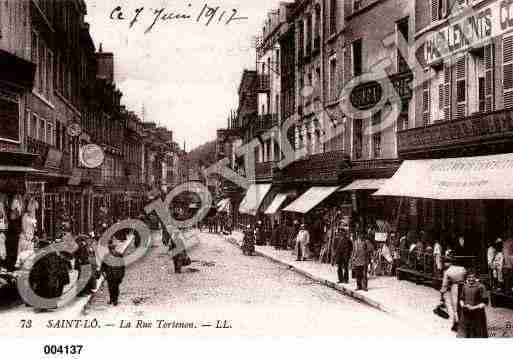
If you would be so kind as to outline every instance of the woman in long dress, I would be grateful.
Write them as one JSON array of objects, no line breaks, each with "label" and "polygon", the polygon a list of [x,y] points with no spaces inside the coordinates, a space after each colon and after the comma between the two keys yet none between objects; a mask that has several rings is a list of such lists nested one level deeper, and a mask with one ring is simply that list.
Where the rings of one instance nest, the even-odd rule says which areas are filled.
[{"label": "woman in long dress", "polygon": [[34,246],[35,234],[37,226],[36,212],[39,206],[38,202],[34,199],[30,199],[27,206],[27,210],[24,214],[22,218],[22,231],[20,235],[18,250],[18,264],[21,265],[34,251]]}]

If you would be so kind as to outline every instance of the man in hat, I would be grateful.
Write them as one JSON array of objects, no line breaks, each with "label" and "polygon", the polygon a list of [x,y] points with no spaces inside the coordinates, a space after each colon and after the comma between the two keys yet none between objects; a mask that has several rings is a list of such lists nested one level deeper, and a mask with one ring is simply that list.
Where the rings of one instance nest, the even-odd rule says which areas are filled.
[{"label": "man in hat", "polygon": [[467,272],[464,266],[455,257],[451,257],[446,261],[445,265],[447,268],[443,276],[442,287],[440,291],[442,297],[442,301],[445,301],[445,294],[450,291],[450,301],[452,312],[453,324],[451,330],[456,332],[458,328],[459,318],[458,291],[459,285],[463,284]]},{"label": "man in hat", "polygon": [[[125,275],[125,267],[121,260],[116,263],[109,263],[103,262],[101,268],[101,272],[105,274],[105,277],[107,281],[109,292],[109,297],[110,299],[109,304],[116,306],[118,305],[119,292],[119,288],[122,282]],[[116,246],[114,241],[111,241],[108,247],[110,255],[115,258],[119,259],[123,257],[122,254],[117,251]]]}]

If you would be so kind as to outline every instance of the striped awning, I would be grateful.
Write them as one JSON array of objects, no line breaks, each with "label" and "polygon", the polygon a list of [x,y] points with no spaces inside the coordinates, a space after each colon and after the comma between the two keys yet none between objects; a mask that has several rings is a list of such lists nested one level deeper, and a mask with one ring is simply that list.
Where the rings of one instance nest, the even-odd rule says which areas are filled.
[{"label": "striped awning", "polygon": [[239,207],[239,213],[243,214],[256,215],[262,202],[267,194],[271,188],[272,184],[252,184],[246,193],[246,195],[241,203]]}]

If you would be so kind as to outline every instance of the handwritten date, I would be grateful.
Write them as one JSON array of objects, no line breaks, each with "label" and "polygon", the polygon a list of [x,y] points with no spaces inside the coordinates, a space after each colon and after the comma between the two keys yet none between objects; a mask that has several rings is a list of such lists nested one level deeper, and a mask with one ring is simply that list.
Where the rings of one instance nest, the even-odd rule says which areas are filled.
[{"label": "handwritten date", "polygon": [[127,13],[121,6],[117,6],[110,12],[110,19],[114,21],[129,21],[129,28],[133,28],[135,24],[139,22],[147,14],[151,21],[145,30],[146,34],[152,31],[160,23],[172,21],[179,22],[190,21],[209,26],[213,24],[218,24],[229,25],[238,21],[247,20],[248,17],[239,16],[239,9],[224,9],[220,6],[211,6],[206,3],[197,11],[195,11],[192,4],[188,4],[187,10],[181,12],[177,11],[169,10],[165,8],[146,8],[143,6],[137,8]]}]

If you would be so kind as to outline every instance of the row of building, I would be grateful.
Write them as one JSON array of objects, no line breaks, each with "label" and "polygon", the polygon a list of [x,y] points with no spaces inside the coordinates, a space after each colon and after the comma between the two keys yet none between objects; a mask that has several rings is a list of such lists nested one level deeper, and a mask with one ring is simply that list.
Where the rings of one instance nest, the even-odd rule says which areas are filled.
[{"label": "row of building", "polygon": [[[497,0],[299,0],[284,3],[269,13],[256,42],[256,69],[243,71],[238,93],[239,105],[227,128],[218,130],[218,158],[228,157],[232,169],[248,177],[252,184],[247,192],[226,179],[223,184],[224,194],[234,202],[233,214],[240,223],[256,218],[266,221],[289,217],[313,221],[322,207],[335,208],[345,221],[355,220],[369,224],[386,223],[399,232],[430,232],[432,238],[441,239],[445,248],[454,245],[456,236],[464,236],[476,255],[484,261],[488,242],[513,234],[513,187],[508,183],[513,156],[513,49],[513,10],[511,1]],[[285,143],[290,143],[298,157],[285,167],[281,161],[290,157],[286,152]],[[276,126],[282,130],[270,137],[269,130]]]},{"label": "row of building", "polygon": [[[93,228],[101,206],[107,207],[113,216],[118,218],[138,214],[149,191],[175,186],[186,181],[188,174],[184,165],[185,153],[173,139],[173,131],[145,121],[121,104],[122,92],[117,88],[114,78],[114,54],[96,48],[90,33],[89,24],[85,22],[86,6],[84,0],[1,0],[0,5],[0,191],[3,208],[9,208],[14,198],[36,198],[39,204],[37,212],[38,230],[51,236],[55,235],[57,218],[64,214],[72,217],[74,233],[89,233]],[[97,161],[100,155],[99,162],[91,167],[88,163]]]}]

